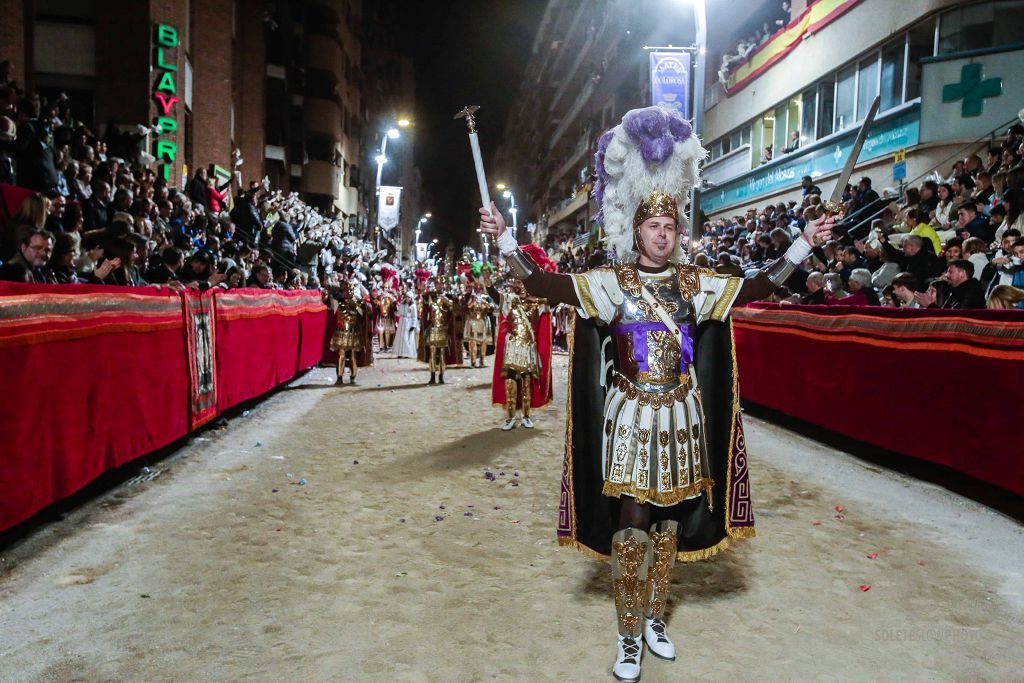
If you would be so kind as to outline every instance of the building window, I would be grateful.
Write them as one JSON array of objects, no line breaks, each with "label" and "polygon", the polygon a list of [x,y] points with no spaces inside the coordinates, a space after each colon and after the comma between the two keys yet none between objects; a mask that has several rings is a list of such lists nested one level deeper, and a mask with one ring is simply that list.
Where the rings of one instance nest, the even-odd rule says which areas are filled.
[{"label": "building window", "polygon": [[907,41],[908,56],[907,60],[906,89],[906,102],[921,97],[921,86],[922,70],[921,59],[933,56],[935,52],[935,19],[931,18],[915,26],[909,31]]},{"label": "building window", "polygon": [[858,92],[856,121],[863,120],[866,116],[871,104],[879,92],[879,69],[878,54],[876,53],[861,61],[858,66]]},{"label": "building window", "polygon": [[835,131],[841,131],[854,123],[855,109],[856,83],[857,70],[855,64],[837,73],[835,105]]},{"label": "building window", "polygon": [[880,91],[881,96],[880,111],[888,110],[902,103],[903,99],[903,78],[905,43],[905,37],[901,36],[898,42],[892,44],[882,50],[881,59]]},{"label": "building window", "polygon": [[1019,0],[998,0],[959,7],[940,15],[939,54],[943,55],[1020,43],[1024,34],[1024,3]]},{"label": "building window", "polygon": [[817,107],[817,90],[813,88],[804,92],[801,96],[801,111],[800,132],[802,142],[809,142],[816,139]]},{"label": "building window", "polygon": [[822,138],[831,134],[834,130],[835,98],[835,83],[832,79],[821,83],[818,87],[818,104],[819,108],[818,117],[818,129],[817,138]]}]

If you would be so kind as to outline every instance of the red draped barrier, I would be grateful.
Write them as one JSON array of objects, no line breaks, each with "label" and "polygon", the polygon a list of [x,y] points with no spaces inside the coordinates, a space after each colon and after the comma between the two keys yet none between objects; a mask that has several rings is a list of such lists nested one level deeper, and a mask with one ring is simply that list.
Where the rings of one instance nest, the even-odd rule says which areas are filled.
[{"label": "red draped barrier", "polygon": [[179,439],[237,403],[258,396],[318,362],[326,321],[325,309],[317,292],[272,292],[245,290],[174,293],[147,288],[41,285],[0,283],[0,531],[6,530],[54,502],[71,495],[107,471]]},{"label": "red draped barrier", "polygon": [[1017,407],[1024,384],[1024,311],[907,310],[868,308],[760,305],[735,310],[733,316],[742,398],[868,444],[949,467],[1018,494],[1024,494],[1024,451],[1015,435]]}]

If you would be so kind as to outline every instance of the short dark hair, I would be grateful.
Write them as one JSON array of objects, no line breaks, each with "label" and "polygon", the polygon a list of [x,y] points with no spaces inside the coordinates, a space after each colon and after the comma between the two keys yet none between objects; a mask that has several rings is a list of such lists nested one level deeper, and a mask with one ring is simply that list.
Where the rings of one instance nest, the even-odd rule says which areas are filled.
[{"label": "short dark hair", "polygon": [[36,228],[28,231],[24,234],[21,240],[21,245],[25,246],[29,245],[33,237],[38,236],[48,240],[54,240],[54,234],[44,228]]},{"label": "short dark hair", "polygon": [[951,261],[947,264],[947,268],[954,267],[964,270],[969,278],[973,278],[975,269],[973,263],[966,259],[956,259]]},{"label": "short dark hair", "polygon": [[977,207],[974,202],[970,201],[966,201],[957,206],[957,210],[968,210],[974,213],[977,213]]},{"label": "short dark hair", "polygon": [[163,251],[161,258],[162,263],[166,265],[173,265],[181,263],[183,258],[182,250],[172,247]]},{"label": "short dark hair", "polygon": [[891,287],[903,286],[914,292],[921,291],[921,282],[912,274],[908,272],[901,272],[895,276],[891,283]]},{"label": "short dark hair", "polygon": [[870,188],[872,185],[872,181],[870,177],[865,176],[860,179],[859,183],[865,185],[865,186]]}]

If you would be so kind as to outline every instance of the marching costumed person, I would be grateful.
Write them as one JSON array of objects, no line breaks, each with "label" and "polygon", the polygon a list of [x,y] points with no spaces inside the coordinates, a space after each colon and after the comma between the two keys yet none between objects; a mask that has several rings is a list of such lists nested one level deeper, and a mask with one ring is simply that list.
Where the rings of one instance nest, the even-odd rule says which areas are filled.
[{"label": "marching costumed person", "polygon": [[815,239],[829,239],[832,220],[811,222],[782,258],[745,280],[690,265],[683,258],[680,209],[698,178],[698,162],[706,155],[689,124],[674,112],[654,107],[629,111],[620,124],[600,137],[596,159],[596,193],[607,241],[620,260],[618,265],[574,275],[547,273],[517,244],[494,205],[481,212],[481,231],[497,236],[500,253],[530,294],[577,308],[570,344],[568,427],[559,519],[559,542],[609,560],[618,627],[618,650],[612,674],[621,681],[639,681],[643,642],[654,656],[674,660],[675,648],[667,634],[664,618],[674,561],[703,560],[725,549],[733,539],[753,537],[754,528],[729,314],[733,306],[769,296],[810,253]]},{"label": "marching costumed person", "polygon": [[431,376],[428,385],[444,384],[444,375],[450,342],[453,336],[452,326],[453,322],[452,302],[439,288],[428,293],[424,299],[421,328],[423,329],[421,359],[429,363]]},{"label": "marching costumed person", "polygon": [[[500,316],[492,390],[492,402],[505,408],[506,417],[501,430],[508,431],[516,427],[516,411],[522,411],[521,425],[526,428],[534,428],[530,409],[544,407],[553,397],[550,377],[552,324],[547,301],[540,297],[528,296],[520,281],[513,279],[508,283],[504,292],[491,287],[489,293],[500,302]],[[557,267],[537,244],[529,244],[523,247],[541,267],[553,272]]]},{"label": "marching costumed person", "polygon": [[344,368],[349,367],[351,385],[356,385],[358,367],[372,364],[372,337],[369,331],[369,307],[365,301],[354,296],[352,284],[344,279],[339,285],[336,303],[335,322],[336,327],[330,342],[330,350],[338,352],[337,375],[336,383],[340,385],[344,383]]},{"label": "marching costumed person", "polygon": [[479,282],[474,282],[471,290],[467,295],[464,307],[466,314],[463,336],[468,345],[471,367],[485,367],[485,359],[487,351],[489,345],[493,344],[493,329],[491,319],[491,314],[494,308],[493,302]]},{"label": "marching costumed person", "polygon": [[376,302],[377,314],[377,332],[379,336],[379,349],[383,351],[391,348],[397,331],[397,301],[391,290],[381,290]]}]

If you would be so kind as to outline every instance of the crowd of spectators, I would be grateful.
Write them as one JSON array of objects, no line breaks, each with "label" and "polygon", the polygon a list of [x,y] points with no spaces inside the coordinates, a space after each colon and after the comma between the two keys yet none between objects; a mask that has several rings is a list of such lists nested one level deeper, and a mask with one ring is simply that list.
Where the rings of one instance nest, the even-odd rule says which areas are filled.
[{"label": "crowd of spectators", "polygon": [[718,74],[719,81],[723,86],[727,86],[730,73],[734,66],[743,62],[761,45],[767,42],[778,31],[789,24],[792,19],[791,1],[783,0],[757,30],[740,41],[733,50],[723,54]]},{"label": "crowd of spectators", "polygon": [[[987,160],[975,153],[954,164],[947,177],[936,177],[905,189],[900,197],[888,190],[880,196],[867,176],[844,190],[844,217],[837,225],[833,241],[818,246],[775,299],[792,303],[827,305],[880,305],[913,308],[1024,308],[1024,125],[1011,126],[1003,139],[986,151]],[[741,274],[764,265],[781,256],[806,224],[822,214],[821,191],[809,176],[802,179],[802,200],[746,209],[745,214],[706,223],[695,260],[724,273]]]},{"label": "crowd of spectators", "polygon": [[386,254],[348,230],[342,216],[327,217],[302,202],[297,195],[271,191],[267,178],[241,187],[241,174],[236,170],[231,178],[216,178],[200,167],[182,191],[166,181],[152,168],[152,160],[142,148],[145,131],[127,135],[112,132],[101,138],[73,117],[71,103],[64,95],[52,102],[37,94],[26,94],[9,77],[10,69],[0,66],[0,181],[33,191],[0,229],[0,280],[63,284],[85,283],[106,285],[288,289],[328,287],[343,278],[370,279]]}]

